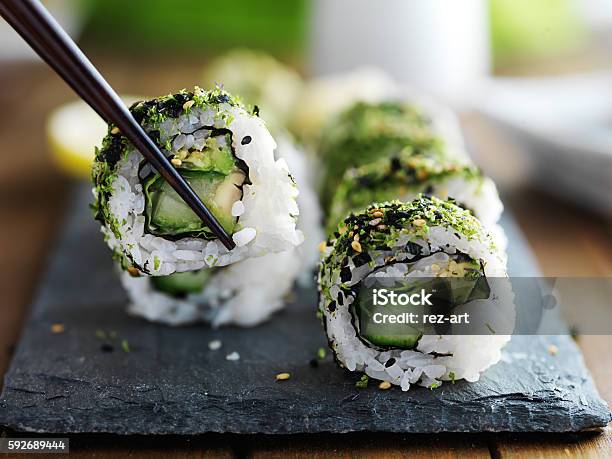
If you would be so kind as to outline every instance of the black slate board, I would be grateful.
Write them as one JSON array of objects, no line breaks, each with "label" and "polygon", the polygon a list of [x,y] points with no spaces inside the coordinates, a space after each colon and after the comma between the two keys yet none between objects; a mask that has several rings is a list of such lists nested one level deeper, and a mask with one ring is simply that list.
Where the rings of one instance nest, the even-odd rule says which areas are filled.
[{"label": "black slate board", "polygon": [[[50,257],[48,269],[8,374],[0,401],[0,424],[15,430],[55,433],[194,434],[209,432],[258,433],[297,433],[371,431],[399,432],[578,431],[607,425],[611,414],[598,394],[573,341],[567,336],[544,337],[532,336],[513,337],[501,362],[488,370],[478,383],[446,384],[434,391],[418,387],[405,393],[396,388],[382,392],[374,386],[358,391],[354,385],[357,377],[337,368],[329,357],[313,369],[309,364],[317,349],[325,344],[324,335],[314,314],[315,289],[299,290],[295,302],[265,325],[249,330],[230,328],[215,331],[205,326],[174,329],[150,324],[124,314],[126,300],[113,272],[111,260],[88,210],[89,190],[79,187],[57,250]],[[510,271],[525,276],[538,274],[534,261],[511,220],[504,222],[510,239]],[[103,352],[96,330],[117,331],[113,352]],[[222,339],[222,350],[208,351],[207,343],[213,339]],[[65,323],[65,333],[51,334],[52,323]],[[291,372],[290,381],[275,382],[276,373]],[[227,361],[224,356],[233,351],[240,352],[240,361]],[[557,345],[560,351],[553,357],[546,351],[549,344]],[[120,341],[125,338],[129,340],[130,353],[122,351]]]}]

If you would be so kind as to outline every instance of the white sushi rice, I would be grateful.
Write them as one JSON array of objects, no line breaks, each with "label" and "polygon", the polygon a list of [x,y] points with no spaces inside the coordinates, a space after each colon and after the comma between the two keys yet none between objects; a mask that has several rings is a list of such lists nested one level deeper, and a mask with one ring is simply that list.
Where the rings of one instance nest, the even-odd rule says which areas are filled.
[{"label": "white sushi rice", "polygon": [[[389,382],[406,391],[414,384],[429,387],[436,387],[444,380],[464,379],[468,381],[477,381],[482,372],[500,360],[502,347],[510,340],[510,335],[423,335],[414,350],[393,349],[384,351],[366,345],[357,335],[349,307],[353,300],[351,296],[344,295],[337,271],[331,278],[321,278],[319,282],[331,286],[330,293],[334,299],[340,293],[343,298],[343,303],[338,302],[336,310],[331,312],[325,308],[325,298],[321,298],[320,309],[324,311],[327,334],[338,361],[350,371],[360,371],[372,378]],[[431,267],[434,263],[439,265],[458,251],[483,261],[484,273],[487,278],[506,277],[505,256],[492,249],[492,239],[483,231],[474,238],[468,238],[463,235],[457,237],[455,230],[441,226],[432,226],[425,238],[411,241],[421,245],[425,257],[416,263],[410,276],[433,277]],[[498,329],[508,330],[513,328],[515,319],[512,293],[508,282],[495,282],[491,284],[492,294],[489,300],[477,300],[488,308],[496,307],[494,318],[503,322]],[[352,269],[351,285],[361,282],[371,275],[376,266],[383,266],[385,254],[370,254],[375,262]],[[409,262],[414,256],[404,249],[409,237],[404,234],[397,242],[392,251],[397,260]],[[403,274],[399,271],[386,273],[392,277],[398,278]],[[385,365],[392,357],[395,361],[390,366]],[[465,306],[480,306],[472,301]],[[440,354],[453,354],[447,357]]]},{"label": "white sushi rice", "polygon": [[[119,238],[105,225],[102,229],[108,245],[113,250],[128,254],[137,265],[148,270],[142,274],[164,275],[216,266],[225,266],[247,258],[293,249],[303,241],[303,235],[296,227],[296,219],[299,213],[296,201],[298,190],[291,178],[286,160],[274,158],[275,142],[261,119],[248,113],[242,108],[225,103],[202,110],[197,107],[175,119],[166,119],[159,127],[161,144],[176,136],[173,143],[173,153],[183,148],[203,149],[208,131],[199,131],[192,134],[186,134],[206,126],[229,129],[232,133],[233,147],[237,158],[242,159],[249,168],[249,184],[244,184],[242,199],[232,207],[240,213],[234,238],[237,247],[231,251],[227,250],[220,241],[188,237],[174,241],[145,233],[145,198],[138,174],[142,156],[133,149],[117,163],[118,174],[112,184],[112,191],[109,201],[109,207],[119,226]],[[248,143],[240,142],[247,136],[252,140]]]},{"label": "white sushi rice", "polygon": [[232,324],[242,326],[254,326],[269,318],[272,314],[283,307],[297,278],[301,285],[313,282],[313,268],[319,260],[317,246],[324,238],[321,222],[321,211],[316,194],[312,186],[308,161],[304,153],[294,145],[286,135],[280,135],[276,154],[287,161],[300,190],[297,200],[300,211],[298,226],[305,236],[305,241],[301,246],[282,252],[244,260],[218,270],[207,283],[202,292],[179,298],[159,291],[154,287],[150,277],[133,277],[124,272],[119,275],[130,300],[129,313],[146,319],[171,325],[183,325],[206,320],[215,326]]}]

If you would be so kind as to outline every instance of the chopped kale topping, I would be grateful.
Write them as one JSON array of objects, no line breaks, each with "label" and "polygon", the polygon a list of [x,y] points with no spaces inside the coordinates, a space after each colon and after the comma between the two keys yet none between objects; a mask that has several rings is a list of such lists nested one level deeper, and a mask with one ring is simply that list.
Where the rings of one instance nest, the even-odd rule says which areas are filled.
[{"label": "chopped kale topping", "polygon": [[369,381],[369,377],[366,375],[362,375],[362,376],[359,381],[358,381],[355,383],[355,387],[358,389],[363,389],[367,388]]}]

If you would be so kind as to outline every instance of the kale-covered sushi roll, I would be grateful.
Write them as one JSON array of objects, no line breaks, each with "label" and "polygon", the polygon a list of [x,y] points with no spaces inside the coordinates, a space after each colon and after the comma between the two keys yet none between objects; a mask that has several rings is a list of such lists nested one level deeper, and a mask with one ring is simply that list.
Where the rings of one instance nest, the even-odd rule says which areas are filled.
[{"label": "kale-covered sushi roll", "polygon": [[[449,201],[421,196],[408,203],[396,201],[372,205],[362,212],[350,215],[339,224],[338,230],[328,241],[318,275],[319,291],[319,310],[331,348],[339,365],[351,371],[363,372],[369,377],[389,382],[406,390],[413,384],[436,388],[443,381],[465,380],[476,381],[481,373],[500,359],[502,347],[509,341],[515,318],[512,293],[508,283],[498,281],[506,277],[505,258],[483,226],[471,213]],[[371,282],[401,281],[404,289],[417,288],[423,282],[447,282],[450,278],[458,281],[438,290],[445,311],[477,310],[477,333],[466,335],[426,328],[422,325],[407,326],[398,333],[396,328],[370,328],[372,318],[367,299]]]},{"label": "kale-covered sushi roll", "polygon": [[464,149],[460,145],[452,123],[447,122],[444,116],[437,116],[433,109],[428,109],[420,105],[399,101],[386,101],[378,103],[358,102],[343,112],[326,126],[323,132],[318,152],[324,167],[323,202],[328,206],[341,178],[347,169],[364,165],[383,158],[389,158],[408,148],[415,154],[425,151],[443,150],[445,155],[451,157],[455,156],[467,159]]},{"label": "kale-covered sushi roll", "polygon": [[125,271],[121,275],[121,281],[130,299],[129,312],[134,315],[169,325],[182,325],[205,321],[216,327],[224,325],[254,326],[269,318],[271,314],[284,306],[296,280],[312,285],[314,268],[319,259],[317,247],[323,238],[323,231],[321,227],[321,213],[312,183],[307,156],[285,136],[279,136],[275,157],[286,160],[299,187],[300,193],[297,200],[300,211],[298,227],[305,235],[304,243],[294,249],[239,261],[228,266],[189,272],[174,273],[168,276],[144,276],[134,277]]},{"label": "kale-covered sushi roll", "polygon": [[229,252],[173,190],[133,147],[115,126],[110,125],[102,146],[97,152],[93,170],[95,216],[100,221],[106,241],[121,266],[132,274],[160,276],[225,266],[250,257],[289,250],[300,244],[304,237],[296,227],[298,190],[283,159],[275,160],[274,153],[276,143],[257,114],[249,112],[237,98],[218,88],[208,92],[196,87],[192,92],[185,91],[132,105],[131,112],[180,173],[190,184],[236,243],[236,248]]},{"label": "kale-covered sushi roll", "polygon": [[382,202],[397,199],[410,202],[420,194],[432,195],[445,200],[451,197],[462,207],[470,210],[485,225],[496,225],[503,210],[503,206],[498,196],[495,185],[492,180],[482,174],[481,170],[466,159],[445,155],[444,150],[437,148],[416,150],[412,147],[406,147],[399,152],[361,166],[348,169],[337,187],[330,206],[329,220],[333,226],[351,212],[363,209],[373,202]]}]

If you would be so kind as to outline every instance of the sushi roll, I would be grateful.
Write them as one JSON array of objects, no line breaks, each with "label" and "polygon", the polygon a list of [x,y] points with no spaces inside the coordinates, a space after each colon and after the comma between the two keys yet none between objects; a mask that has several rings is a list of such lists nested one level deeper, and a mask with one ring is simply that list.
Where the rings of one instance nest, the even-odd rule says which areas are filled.
[{"label": "sushi roll", "polygon": [[498,196],[497,190],[492,180],[484,176],[478,167],[467,161],[445,155],[443,150],[437,148],[415,152],[413,148],[407,146],[397,154],[390,155],[362,166],[348,169],[337,187],[331,203],[329,220],[334,225],[351,212],[363,209],[370,203],[387,201],[395,199],[410,202],[420,194],[432,195],[444,200],[451,197],[462,207],[471,211],[481,222],[489,227],[497,223],[503,210],[503,206]]},{"label": "sushi roll", "polygon": [[106,242],[121,266],[132,274],[160,276],[225,266],[248,258],[292,249],[303,241],[303,234],[296,228],[298,190],[283,159],[276,160],[274,156],[275,142],[257,113],[250,113],[237,98],[219,88],[207,92],[197,87],[191,92],[185,91],[132,105],[130,111],[181,174],[190,184],[236,243],[236,248],[229,252],[173,190],[139,154],[115,126],[110,125],[101,147],[97,152],[93,169],[95,217],[101,222]]},{"label": "sushi roll", "polygon": [[260,106],[261,114],[270,129],[274,131],[285,127],[304,84],[300,75],[292,68],[282,63],[270,55],[260,51],[245,49],[235,49],[216,58],[207,65],[203,75],[204,86],[210,86],[222,81],[224,89],[241,95],[245,103]]},{"label": "sushi roll", "polygon": [[[506,278],[505,260],[484,227],[470,212],[449,201],[421,196],[408,203],[396,201],[372,205],[362,212],[349,215],[338,227],[338,231],[328,240],[318,276],[319,292],[319,312],[332,350],[339,365],[351,371],[364,372],[368,377],[389,382],[407,391],[413,383],[433,388],[445,381],[460,380],[477,381],[481,373],[500,359],[502,349],[511,337],[499,331],[511,331],[514,325],[513,295],[507,282],[492,282],[496,278]],[[480,310],[483,323],[478,324],[479,335],[439,334],[437,329],[430,330],[420,327],[407,327],[402,334],[371,333],[364,323],[368,313],[359,296],[372,281],[401,280],[408,286],[415,285],[423,278],[440,280],[457,277],[468,282],[461,291],[450,290],[446,299],[447,307],[456,312],[466,308]],[[471,297],[483,281],[487,285],[482,296]]]},{"label": "sushi roll", "polygon": [[232,324],[245,327],[254,326],[266,320],[276,311],[283,307],[296,281],[303,285],[313,283],[313,271],[319,259],[317,247],[323,239],[322,218],[317,196],[312,185],[310,174],[309,159],[285,134],[278,137],[278,147],[275,152],[277,159],[283,158],[288,164],[300,191],[297,201],[300,211],[298,226],[305,236],[304,243],[294,249],[239,261],[228,266],[189,272],[175,273],[168,276],[146,276],[134,277],[126,272],[121,273],[121,280],[130,300],[129,310],[131,314],[152,321],[176,326],[206,321],[214,327]]},{"label": "sushi roll", "polygon": [[453,135],[445,135],[446,124],[430,110],[418,105],[399,101],[386,101],[378,103],[358,102],[343,112],[324,129],[318,151],[325,170],[325,176],[323,184],[323,202],[328,206],[341,178],[347,169],[367,164],[382,158],[388,158],[407,148],[411,149],[416,154],[424,151],[443,150],[447,156],[467,159],[465,152],[455,141],[445,140],[452,139]]}]

